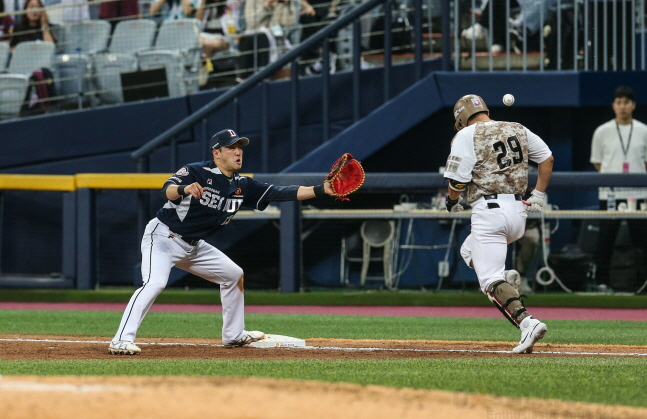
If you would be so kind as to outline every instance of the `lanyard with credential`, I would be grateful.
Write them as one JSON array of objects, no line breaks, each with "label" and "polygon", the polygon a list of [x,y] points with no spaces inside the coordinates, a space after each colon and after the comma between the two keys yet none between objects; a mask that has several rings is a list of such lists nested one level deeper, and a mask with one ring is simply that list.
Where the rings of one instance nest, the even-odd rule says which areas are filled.
[{"label": "lanyard with credential", "polygon": [[627,160],[627,153],[628,153],[632,136],[633,128],[633,120],[631,123],[630,130],[628,138],[628,140],[626,148],[625,147],[621,133],[617,122],[616,120],[616,125],[619,141],[620,141],[623,154],[624,158],[623,167],[623,173],[629,173],[629,164]]}]

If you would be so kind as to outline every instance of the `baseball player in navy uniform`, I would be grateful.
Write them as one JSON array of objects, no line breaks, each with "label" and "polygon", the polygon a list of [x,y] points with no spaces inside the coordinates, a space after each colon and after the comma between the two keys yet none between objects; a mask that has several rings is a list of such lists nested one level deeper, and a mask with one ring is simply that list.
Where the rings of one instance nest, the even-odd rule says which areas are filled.
[{"label": "baseball player in navy uniform", "polygon": [[[463,210],[458,198],[466,192],[466,201],[472,207],[471,232],[462,245],[461,255],[467,264],[476,271],[481,289],[495,305],[521,332],[520,344],[513,349],[514,353],[531,353],[535,343],[545,335],[547,328],[545,324],[532,317],[521,302],[518,290],[519,274],[515,271],[504,271],[508,245],[523,236],[528,212],[541,212],[544,204],[545,192],[551,177],[554,158],[550,150],[543,140],[522,125],[514,122],[494,121],[489,118],[489,111],[483,99],[475,95],[466,95],[459,99],[454,106],[455,127],[458,132],[452,141],[451,152],[446,164],[444,177],[449,179],[447,203],[447,211],[454,212]],[[522,202],[522,196],[528,188],[528,160],[538,163],[538,179],[529,199]]]},{"label": "baseball player in navy uniform", "polygon": [[223,323],[222,340],[226,347],[242,346],[264,338],[264,333],[257,331],[246,331],[244,321],[244,277],[242,269],[221,251],[203,240],[228,224],[242,206],[264,211],[271,201],[306,200],[317,196],[332,195],[333,191],[329,182],[314,187],[269,185],[238,174],[243,162],[243,147],[249,144],[249,138],[239,137],[231,128],[215,133],[210,142],[213,160],[188,164],[176,172],[163,186],[162,192],[168,200],[146,227],[141,244],[143,286],[135,291],[127,306],[116,334],[109,346],[109,353],[135,355],[141,352],[135,341],[138,328],[156,298],[166,286],[171,269],[175,266],[209,281],[220,285]]}]

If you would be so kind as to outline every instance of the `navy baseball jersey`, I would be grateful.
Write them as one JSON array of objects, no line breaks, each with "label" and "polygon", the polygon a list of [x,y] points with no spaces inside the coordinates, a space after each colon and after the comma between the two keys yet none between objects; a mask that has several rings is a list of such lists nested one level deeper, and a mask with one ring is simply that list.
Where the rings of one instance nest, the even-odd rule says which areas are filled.
[{"label": "navy baseball jersey", "polygon": [[191,194],[173,201],[168,201],[157,213],[157,218],[169,227],[172,232],[195,239],[203,239],[213,234],[223,226],[229,223],[239,209],[243,206],[259,210],[265,210],[270,202],[296,200],[299,186],[284,186],[270,185],[236,173],[230,178],[223,174],[213,161],[206,161],[189,164],[183,167],[167,180],[166,184],[183,185],[189,185],[195,182],[207,188],[200,199],[195,199]]}]

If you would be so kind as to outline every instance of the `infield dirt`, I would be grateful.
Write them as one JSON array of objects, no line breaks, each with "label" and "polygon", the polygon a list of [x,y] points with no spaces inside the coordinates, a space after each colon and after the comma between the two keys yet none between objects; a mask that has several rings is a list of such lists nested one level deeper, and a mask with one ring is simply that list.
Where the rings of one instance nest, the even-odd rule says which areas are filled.
[{"label": "infield dirt", "polygon": [[[221,341],[216,339],[201,339],[141,338],[137,343],[143,351],[138,357],[148,359],[360,359],[478,357],[520,357],[510,352],[516,344],[503,342],[386,340],[306,339],[307,345],[316,349],[262,349],[246,347],[231,349],[224,348]],[[0,351],[3,359],[23,360],[34,359],[113,359],[115,355],[109,355],[107,348],[110,339],[103,337],[36,336],[0,335]],[[562,356],[580,356],[580,354],[647,354],[647,346],[562,345],[537,343],[533,356],[545,357]],[[354,348],[366,350],[349,350]],[[375,347],[379,350],[368,350]]]},{"label": "infield dirt", "polygon": [[[4,376],[0,381],[0,417],[4,419],[70,419],[83,418],[104,419],[122,417],[143,419],[190,418],[328,419],[332,418],[375,419],[412,418],[481,418],[485,419],[558,418],[617,418],[630,419],[647,417],[647,409],[534,399],[519,399],[442,391],[287,380],[229,377],[44,377]],[[391,341],[306,339],[307,344],[317,349],[267,349],[247,348],[225,349],[219,340],[195,339],[142,339],[142,353],[134,359],[334,359],[448,357],[519,357],[508,352],[514,346],[510,343],[490,342]],[[66,359],[73,360],[102,359],[120,359],[107,353],[108,339],[104,337],[26,336],[0,335],[0,351],[3,359],[20,360]],[[535,349],[540,353],[525,356],[580,356],[585,353],[616,354],[647,354],[647,347],[623,346],[589,346],[538,344]],[[379,350],[349,350],[352,348],[379,348]]]}]

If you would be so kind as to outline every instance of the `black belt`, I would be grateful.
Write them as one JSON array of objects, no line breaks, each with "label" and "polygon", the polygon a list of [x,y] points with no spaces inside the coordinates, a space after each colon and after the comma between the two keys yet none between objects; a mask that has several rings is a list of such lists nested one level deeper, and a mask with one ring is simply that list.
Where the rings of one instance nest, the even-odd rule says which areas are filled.
[{"label": "black belt", "polygon": [[192,246],[196,246],[200,240],[201,239],[192,238],[181,236],[180,237],[181,239],[187,243]]},{"label": "black belt", "polygon": [[[489,195],[485,195],[482,197],[486,200],[498,199],[498,194],[493,194]],[[517,201],[521,201],[522,199],[521,195],[518,194],[514,194],[515,200]]]},{"label": "black belt", "polygon": [[196,238],[191,238],[183,236],[181,236],[178,234],[173,233],[168,237],[172,238],[177,237],[179,238],[188,244],[192,246],[196,246],[199,242],[202,239]]}]

